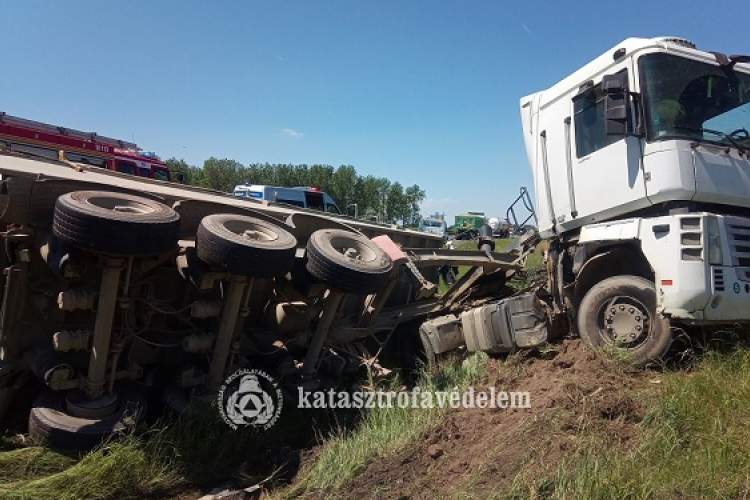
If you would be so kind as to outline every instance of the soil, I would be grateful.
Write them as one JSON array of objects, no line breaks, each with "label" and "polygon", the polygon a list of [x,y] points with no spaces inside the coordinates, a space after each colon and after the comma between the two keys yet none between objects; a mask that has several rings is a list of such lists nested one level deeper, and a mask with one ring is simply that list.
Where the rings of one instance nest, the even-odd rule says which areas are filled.
[{"label": "soil", "polygon": [[370,463],[340,492],[314,492],[305,498],[407,499],[467,497],[486,498],[493,493],[500,494],[542,477],[552,477],[562,461],[588,439],[603,439],[617,447],[631,447],[637,445],[639,436],[638,424],[645,415],[644,397],[656,386],[649,381],[658,377],[658,373],[641,370],[607,359],[588,350],[578,339],[566,340],[555,346],[556,351],[544,354],[534,352],[517,354],[507,361],[492,359],[488,369],[489,379],[474,388],[478,390],[495,387],[497,391],[530,391],[531,409],[451,409],[439,425],[424,434],[416,445],[395,456],[377,459]]}]

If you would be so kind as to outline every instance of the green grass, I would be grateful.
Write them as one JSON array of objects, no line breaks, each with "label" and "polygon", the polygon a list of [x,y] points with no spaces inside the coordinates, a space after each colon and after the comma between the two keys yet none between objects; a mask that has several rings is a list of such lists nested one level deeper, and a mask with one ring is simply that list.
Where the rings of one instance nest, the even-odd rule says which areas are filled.
[{"label": "green grass", "polygon": [[177,477],[171,470],[171,465],[166,456],[155,456],[142,441],[131,438],[104,446],[84,456],[80,461],[40,448],[27,448],[4,453],[3,462],[21,458],[22,466],[3,467],[3,475],[0,484],[0,497],[5,498],[58,499],[99,498],[137,498],[152,491],[166,488],[176,483]]},{"label": "green grass", "polygon": [[40,447],[22,448],[0,453],[0,492],[4,484],[23,480],[31,477],[51,475],[64,470],[76,463],[74,458]]},{"label": "green grass", "polygon": [[147,429],[142,429],[119,440],[105,443],[81,457],[68,456],[42,447],[30,447],[0,453],[0,498],[58,499],[140,498],[169,491],[176,487],[219,481],[237,471],[244,458],[283,436],[284,428],[263,435],[251,428],[232,431],[212,408],[203,415],[170,421],[159,422]]},{"label": "green grass", "polygon": [[[299,497],[308,492],[322,490],[329,492],[339,489],[371,460],[397,453],[439,422],[446,409],[434,408],[421,408],[417,409],[392,407],[366,410],[360,422],[353,428],[340,428],[326,439],[315,463],[302,471],[295,485],[287,491],[280,492],[277,496],[283,498]],[[433,373],[424,373],[418,383],[422,391],[461,390],[484,377],[487,356],[481,352],[462,360],[460,355],[447,359]]]},{"label": "green grass", "polygon": [[641,432],[640,445],[630,450],[619,448],[602,436],[593,436],[570,456],[559,463],[554,472],[531,483],[517,484],[508,497],[527,498],[564,498],[587,499],[614,498],[644,499],[651,498],[748,498],[750,493],[750,350],[744,346],[728,354],[713,351],[706,353],[698,363],[694,371],[665,373],[656,376],[662,380],[662,388],[649,404],[650,411],[639,425]]}]

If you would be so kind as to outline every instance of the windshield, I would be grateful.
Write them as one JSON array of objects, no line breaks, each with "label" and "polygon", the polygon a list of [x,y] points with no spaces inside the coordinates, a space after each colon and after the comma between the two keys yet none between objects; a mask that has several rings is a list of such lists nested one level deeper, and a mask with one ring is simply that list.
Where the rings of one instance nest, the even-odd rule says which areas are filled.
[{"label": "windshield", "polygon": [[438,221],[424,220],[423,223],[423,227],[428,228],[428,227],[433,228],[442,228],[443,222],[444,221]]},{"label": "windshield", "polygon": [[700,62],[667,54],[649,54],[639,60],[642,89],[646,105],[647,137],[649,141],[672,138],[683,138],[724,144],[729,146],[741,144],[743,148],[750,145],[750,75],[731,69],[723,69],[717,65]]}]

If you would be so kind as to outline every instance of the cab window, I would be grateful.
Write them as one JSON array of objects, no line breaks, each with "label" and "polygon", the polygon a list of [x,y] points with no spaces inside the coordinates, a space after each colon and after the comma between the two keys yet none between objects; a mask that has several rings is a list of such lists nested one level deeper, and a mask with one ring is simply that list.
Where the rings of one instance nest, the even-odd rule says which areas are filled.
[{"label": "cab window", "polygon": [[[606,123],[604,110],[605,104],[605,96],[603,92],[601,83],[583,90],[573,98],[575,137],[576,154],[579,159],[620,140],[623,136],[613,135],[607,135],[605,127]],[[627,87],[627,71],[616,73]]]},{"label": "cab window", "polygon": [[67,160],[75,162],[79,162],[85,164],[98,167],[106,167],[106,159],[92,156],[82,155],[74,153],[66,152],[65,156]]},{"label": "cab window", "polygon": [[137,175],[137,167],[134,163],[125,161],[117,161],[116,167],[116,171],[124,173],[133,175]]},{"label": "cab window", "polygon": [[153,170],[154,178],[158,180],[164,181],[168,181],[170,180],[169,175],[169,171],[165,169],[159,168],[154,168]]}]

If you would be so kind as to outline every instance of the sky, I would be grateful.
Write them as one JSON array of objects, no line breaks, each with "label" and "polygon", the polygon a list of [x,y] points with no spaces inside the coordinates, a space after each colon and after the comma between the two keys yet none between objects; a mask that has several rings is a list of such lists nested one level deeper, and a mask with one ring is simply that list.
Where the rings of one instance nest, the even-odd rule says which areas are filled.
[{"label": "sky", "polygon": [[0,111],[16,116],[136,142],[141,148],[200,167],[210,157],[233,159],[243,164],[265,163],[353,165],[359,175],[372,175],[425,189],[422,214],[444,213],[450,224],[456,214],[475,210],[502,217],[522,186],[533,186],[520,127],[519,98],[547,88],[628,37],[679,36],[693,41],[699,48],[733,54],[750,54],[750,1],[687,2],[674,0],[573,2],[554,0],[276,0],[119,0],[0,0]]}]

